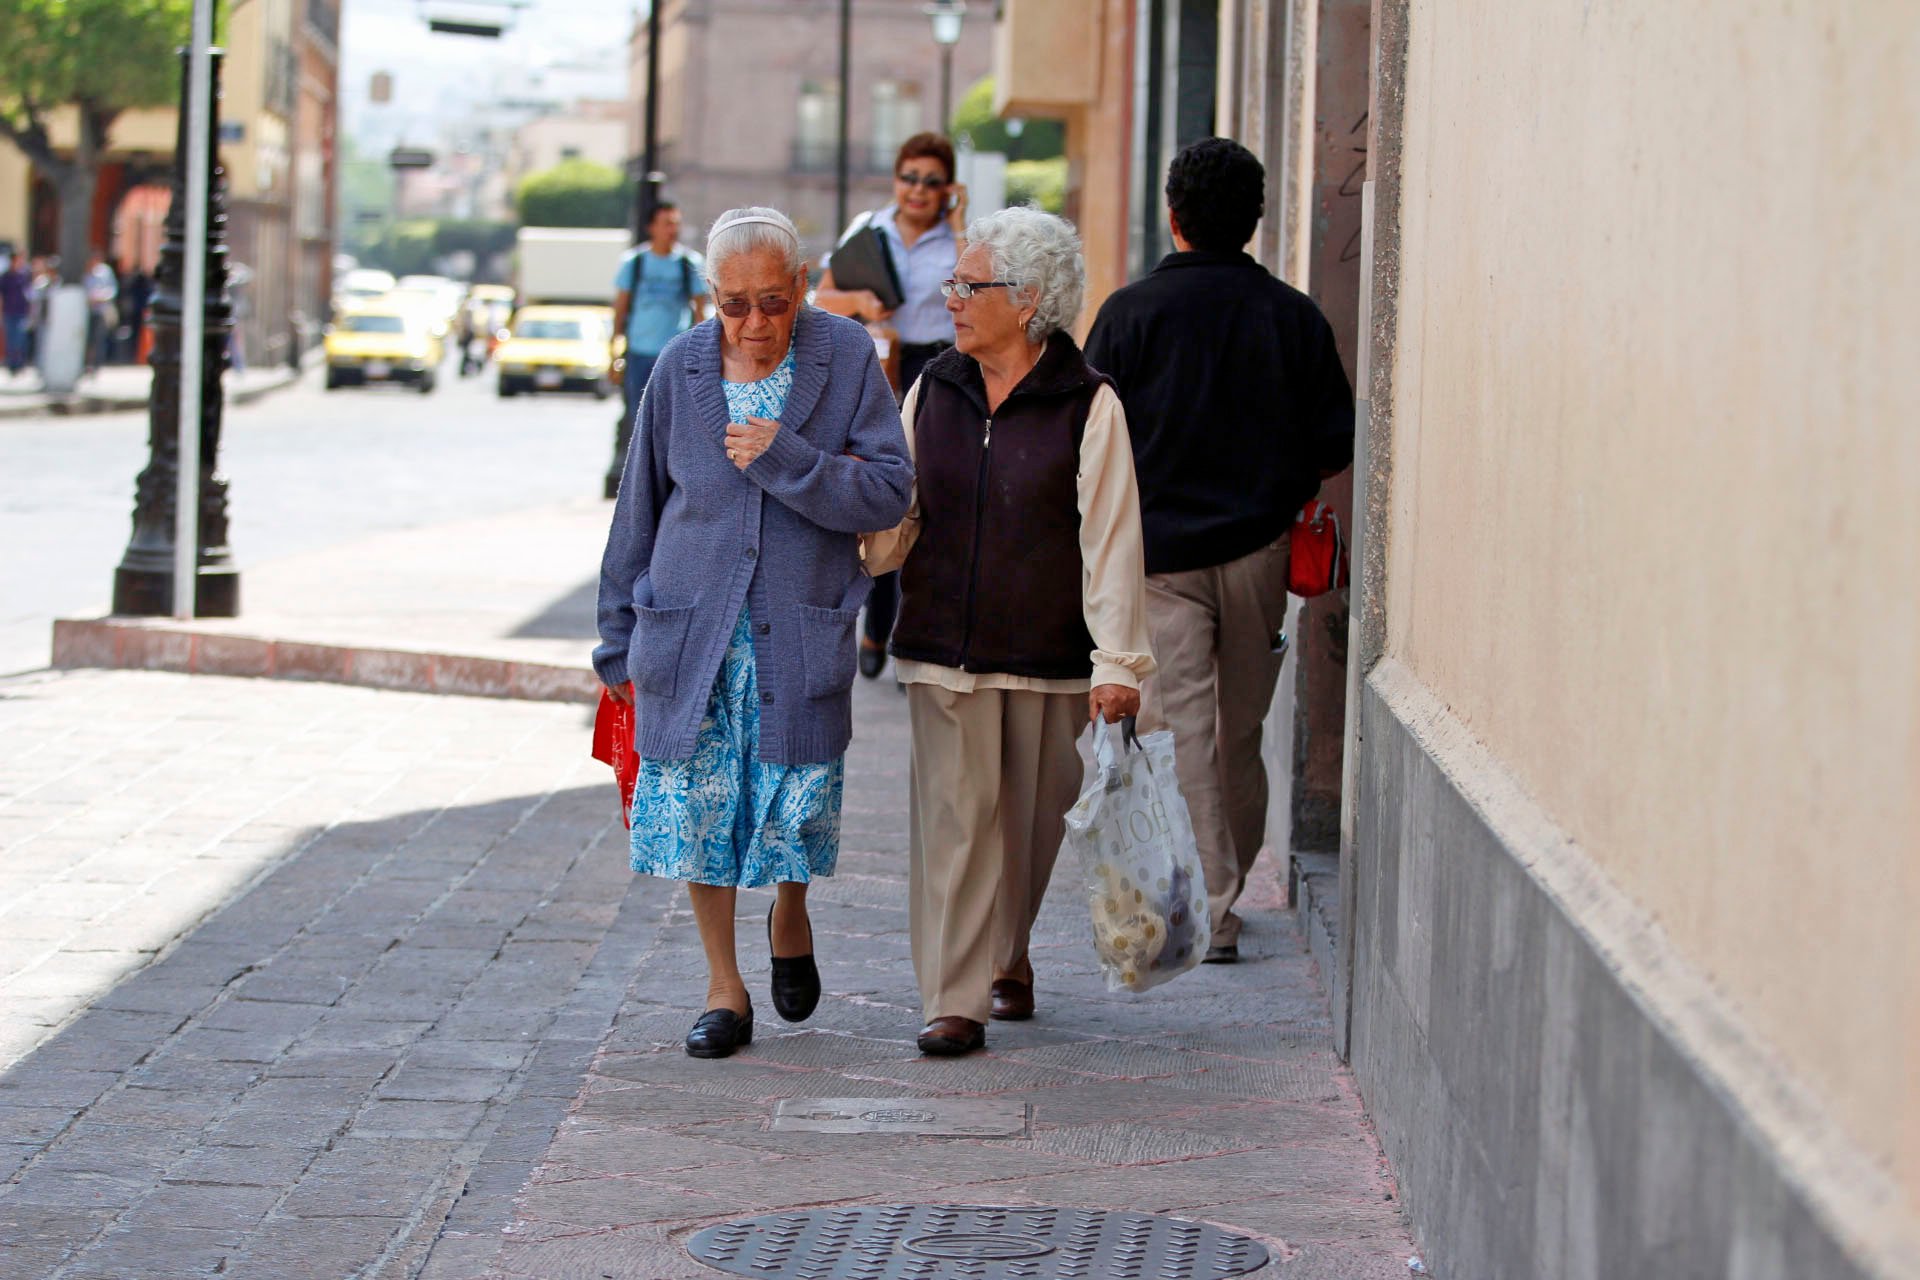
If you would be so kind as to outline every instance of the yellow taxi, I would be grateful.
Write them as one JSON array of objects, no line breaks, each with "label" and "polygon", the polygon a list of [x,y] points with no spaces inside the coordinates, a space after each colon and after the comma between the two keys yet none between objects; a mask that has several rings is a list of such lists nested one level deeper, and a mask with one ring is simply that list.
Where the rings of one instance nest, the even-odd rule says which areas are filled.
[{"label": "yellow taxi", "polygon": [[505,337],[492,353],[498,369],[498,394],[505,398],[524,392],[572,390],[589,392],[603,400],[615,391],[611,367],[612,311],[611,307],[535,305],[520,308],[513,316]]},{"label": "yellow taxi", "polygon": [[425,317],[412,308],[372,302],[348,309],[331,325],[323,343],[327,360],[326,387],[329,391],[343,386],[392,383],[412,385],[423,394],[433,392],[444,353],[443,341]]}]

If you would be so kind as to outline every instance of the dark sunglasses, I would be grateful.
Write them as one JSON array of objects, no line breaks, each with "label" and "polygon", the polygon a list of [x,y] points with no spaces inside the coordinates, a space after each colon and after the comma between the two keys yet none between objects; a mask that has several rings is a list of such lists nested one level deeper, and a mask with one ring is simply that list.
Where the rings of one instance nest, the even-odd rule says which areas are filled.
[{"label": "dark sunglasses", "polygon": [[719,312],[729,318],[744,318],[757,306],[762,315],[770,319],[783,315],[793,306],[793,299],[776,295],[760,299],[756,302],[738,298],[729,299],[718,304]]},{"label": "dark sunglasses", "polygon": [[949,185],[950,179],[929,175],[902,173],[896,175],[896,182],[912,187],[921,187],[937,189]]}]

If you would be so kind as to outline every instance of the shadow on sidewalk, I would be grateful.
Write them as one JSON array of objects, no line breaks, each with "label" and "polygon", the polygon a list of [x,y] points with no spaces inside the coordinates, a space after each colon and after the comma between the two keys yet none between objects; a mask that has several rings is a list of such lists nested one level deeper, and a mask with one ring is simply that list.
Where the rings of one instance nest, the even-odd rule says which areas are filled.
[{"label": "shadow on sidewalk", "polygon": [[638,944],[616,925],[633,881],[613,832],[623,833],[607,787],[588,787],[313,828],[293,834],[270,871],[147,966],[99,997],[74,1021],[0,1075],[0,1274],[25,1279],[77,1264],[86,1274],[152,1277],[225,1272],[282,1277],[352,1275],[385,1257],[414,1271],[483,1148],[516,1098],[535,1092],[562,1106],[574,1093],[627,985]]},{"label": "shadow on sidewalk", "polygon": [[506,634],[511,638],[522,639],[596,640],[598,635],[597,614],[598,576],[584,582],[555,599],[538,613],[530,617]]}]

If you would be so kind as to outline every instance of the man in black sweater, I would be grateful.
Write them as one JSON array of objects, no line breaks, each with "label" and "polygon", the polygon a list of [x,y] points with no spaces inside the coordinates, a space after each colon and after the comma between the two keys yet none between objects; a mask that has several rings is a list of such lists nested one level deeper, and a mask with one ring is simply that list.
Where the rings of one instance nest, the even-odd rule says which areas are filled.
[{"label": "man in black sweater", "polygon": [[1326,318],[1308,297],[1275,278],[1245,251],[1264,209],[1264,169],[1249,150],[1225,138],[1210,138],[1184,148],[1170,165],[1166,187],[1175,249],[1146,277],[1113,293],[1100,310],[1085,347],[1087,361],[1117,382],[1135,455],[1144,529],[1150,629],[1158,669],[1142,689],[1148,726],[1174,729],[1178,778],[1192,817],[1208,888],[1213,930],[1208,962],[1236,961],[1241,920],[1232,910],[1263,840],[1268,792],[1260,738],[1283,658],[1274,651],[1287,606],[1288,532],[1300,508],[1353,459],[1353,393]]}]

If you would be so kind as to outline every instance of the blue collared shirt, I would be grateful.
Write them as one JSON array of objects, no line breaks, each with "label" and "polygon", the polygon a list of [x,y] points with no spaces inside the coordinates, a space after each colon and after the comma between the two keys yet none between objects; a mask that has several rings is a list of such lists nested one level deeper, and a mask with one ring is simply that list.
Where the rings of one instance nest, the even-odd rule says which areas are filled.
[{"label": "blue collared shirt", "polygon": [[957,241],[949,224],[944,219],[920,236],[910,248],[904,242],[895,224],[897,207],[891,204],[875,214],[871,224],[880,229],[888,245],[906,297],[890,320],[903,343],[954,342],[954,330],[939,285],[953,275],[958,256]]}]

